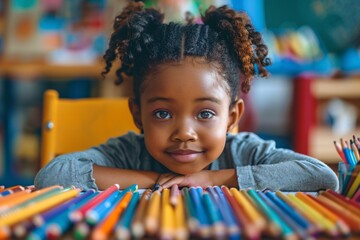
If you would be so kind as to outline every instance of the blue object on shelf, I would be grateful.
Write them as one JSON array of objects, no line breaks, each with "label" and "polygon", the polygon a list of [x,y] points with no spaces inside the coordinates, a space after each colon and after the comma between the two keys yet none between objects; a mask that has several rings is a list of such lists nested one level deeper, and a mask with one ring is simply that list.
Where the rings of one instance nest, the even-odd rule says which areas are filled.
[{"label": "blue object on shelf", "polygon": [[353,48],[349,48],[349,49],[345,51],[341,58],[341,69],[345,72],[349,72],[347,73],[354,72],[359,72],[360,70],[360,53],[359,49]]}]

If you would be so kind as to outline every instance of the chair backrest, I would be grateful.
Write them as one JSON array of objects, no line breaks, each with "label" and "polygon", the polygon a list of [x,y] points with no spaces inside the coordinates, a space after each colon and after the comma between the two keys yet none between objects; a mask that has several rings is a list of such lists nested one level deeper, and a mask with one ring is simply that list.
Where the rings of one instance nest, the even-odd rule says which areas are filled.
[{"label": "chair backrest", "polygon": [[41,167],[45,166],[51,159],[60,154],[83,150],[87,149],[91,147],[105,142],[111,137],[119,136],[131,130],[136,132],[140,132],[133,122],[133,120],[128,105],[128,98],[95,98],[73,99],[67,99],[59,98],[58,92],[54,90],[47,90],[44,95],[43,116],[42,123],[41,156]]}]

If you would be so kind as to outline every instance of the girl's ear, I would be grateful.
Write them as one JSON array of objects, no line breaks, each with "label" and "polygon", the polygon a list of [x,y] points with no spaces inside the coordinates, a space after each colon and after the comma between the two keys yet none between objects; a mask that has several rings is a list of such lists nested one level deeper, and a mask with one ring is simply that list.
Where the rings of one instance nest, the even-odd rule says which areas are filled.
[{"label": "girl's ear", "polygon": [[238,99],[233,105],[230,110],[229,113],[229,118],[227,132],[232,132],[237,133],[238,131],[238,124],[241,117],[244,112],[245,106],[244,108],[244,103],[242,99]]},{"label": "girl's ear", "polygon": [[142,126],[141,115],[140,106],[136,103],[134,98],[132,97],[130,97],[128,101],[129,108],[131,112],[133,119],[134,122],[137,127],[141,130],[142,130]]}]

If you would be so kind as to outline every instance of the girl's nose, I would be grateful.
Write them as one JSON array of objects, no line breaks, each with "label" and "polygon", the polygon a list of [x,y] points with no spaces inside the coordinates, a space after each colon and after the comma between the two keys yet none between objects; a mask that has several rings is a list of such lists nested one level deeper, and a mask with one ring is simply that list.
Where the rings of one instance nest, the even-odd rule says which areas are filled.
[{"label": "girl's nose", "polygon": [[197,140],[197,134],[195,130],[194,129],[193,124],[191,124],[191,121],[181,121],[176,127],[172,135],[171,139],[174,141],[180,142],[195,141]]}]

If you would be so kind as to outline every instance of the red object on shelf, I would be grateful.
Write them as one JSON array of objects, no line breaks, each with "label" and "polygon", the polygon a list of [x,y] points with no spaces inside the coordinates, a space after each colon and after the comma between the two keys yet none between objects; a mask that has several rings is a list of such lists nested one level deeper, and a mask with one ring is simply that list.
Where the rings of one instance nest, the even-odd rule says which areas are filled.
[{"label": "red object on shelf", "polygon": [[311,129],[316,122],[316,101],[312,93],[311,89],[311,85],[313,81],[313,77],[305,75],[301,75],[296,77],[294,81],[294,151],[304,154],[309,154],[309,137]]}]

